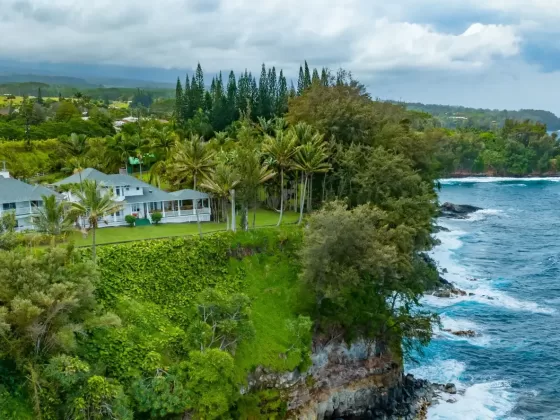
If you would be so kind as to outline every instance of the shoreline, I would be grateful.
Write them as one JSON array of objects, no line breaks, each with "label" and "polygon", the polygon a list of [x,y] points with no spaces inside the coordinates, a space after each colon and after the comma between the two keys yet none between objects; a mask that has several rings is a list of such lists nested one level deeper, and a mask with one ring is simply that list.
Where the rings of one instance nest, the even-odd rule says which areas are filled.
[{"label": "shoreline", "polygon": [[493,178],[500,179],[504,178],[521,179],[544,178],[560,178],[560,173],[548,174],[537,174],[515,175],[497,175],[481,173],[468,174],[466,173],[453,173],[445,176],[439,179],[453,179],[476,178],[482,178],[489,179]]}]

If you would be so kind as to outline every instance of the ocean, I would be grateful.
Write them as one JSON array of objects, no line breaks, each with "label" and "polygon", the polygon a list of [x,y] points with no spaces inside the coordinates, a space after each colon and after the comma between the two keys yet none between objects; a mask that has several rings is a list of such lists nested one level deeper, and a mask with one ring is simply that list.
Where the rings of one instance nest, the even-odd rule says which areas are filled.
[{"label": "ocean", "polygon": [[[454,382],[464,395],[456,394],[454,403],[442,401],[429,410],[429,419],[560,419],[560,179],[467,178],[459,180],[441,180],[440,202],[474,205],[483,208],[465,220],[440,220],[438,224],[450,230],[436,234],[441,243],[430,253],[444,272],[443,276],[465,291],[475,295],[448,299],[429,296],[423,299],[424,307],[440,313],[443,329],[436,331],[433,340],[417,363],[407,363],[406,370],[418,377],[441,383]],[[443,330],[475,330],[480,336],[462,339]]]}]

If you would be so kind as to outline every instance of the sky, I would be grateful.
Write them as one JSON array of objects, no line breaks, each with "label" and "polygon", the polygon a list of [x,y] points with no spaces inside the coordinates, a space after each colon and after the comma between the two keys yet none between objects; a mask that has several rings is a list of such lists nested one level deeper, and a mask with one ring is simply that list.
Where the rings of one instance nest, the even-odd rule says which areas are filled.
[{"label": "sky", "polygon": [[372,96],[387,99],[506,109],[533,108],[551,110],[560,116],[560,108],[555,89],[560,83],[560,0],[228,0],[0,0],[0,25],[2,36],[0,44],[0,61],[15,63],[43,63],[69,69],[90,68],[90,73],[172,82],[200,62],[207,73],[249,70],[259,75],[261,63],[283,69],[288,76],[296,77],[300,65],[306,59],[311,67],[344,68],[365,84]]}]

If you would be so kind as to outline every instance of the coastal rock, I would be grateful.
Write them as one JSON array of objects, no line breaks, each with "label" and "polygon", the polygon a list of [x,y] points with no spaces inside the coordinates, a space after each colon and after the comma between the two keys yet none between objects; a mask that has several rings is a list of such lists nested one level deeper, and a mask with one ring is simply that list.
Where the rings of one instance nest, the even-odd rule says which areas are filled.
[{"label": "coastal rock", "polygon": [[468,218],[468,215],[477,211],[482,209],[481,208],[469,205],[454,204],[447,202],[440,206],[440,217],[448,218],[463,219]]},{"label": "coastal rock", "polygon": [[442,331],[461,337],[468,337],[472,338],[477,336],[477,334],[476,332],[472,330],[458,331],[453,331],[449,329],[445,329]]},{"label": "coastal rock", "polygon": [[312,356],[312,367],[304,373],[296,372],[280,373],[258,368],[248,379],[248,386],[243,393],[256,389],[277,389],[287,405],[287,418],[308,420],[345,419],[358,419],[411,420],[425,417],[427,407],[437,398],[436,389],[428,381],[417,379],[412,375],[404,375],[401,364],[396,362],[390,354],[383,351],[384,347],[373,343],[359,342],[348,346],[344,343],[328,343],[324,345],[315,344]]},{"label": "coastal rock", "polygon": [[447,392],[449,394],[456,394],[457,392],[456,386],[454,384],[450,383],[449,383],[445,385],[445,392]]}]

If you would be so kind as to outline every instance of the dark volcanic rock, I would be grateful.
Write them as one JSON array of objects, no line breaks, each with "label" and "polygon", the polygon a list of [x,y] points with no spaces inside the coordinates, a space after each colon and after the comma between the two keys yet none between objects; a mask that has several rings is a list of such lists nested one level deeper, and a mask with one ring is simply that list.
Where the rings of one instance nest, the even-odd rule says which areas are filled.
[{"label": "dark volcanic rock", "polygon": [[473,213],[481,209],[481,208],[469,205],[454,204],[447,202],[440,206],[440,217],[448,218],[465,219],[467,218],[469,214]]}]

